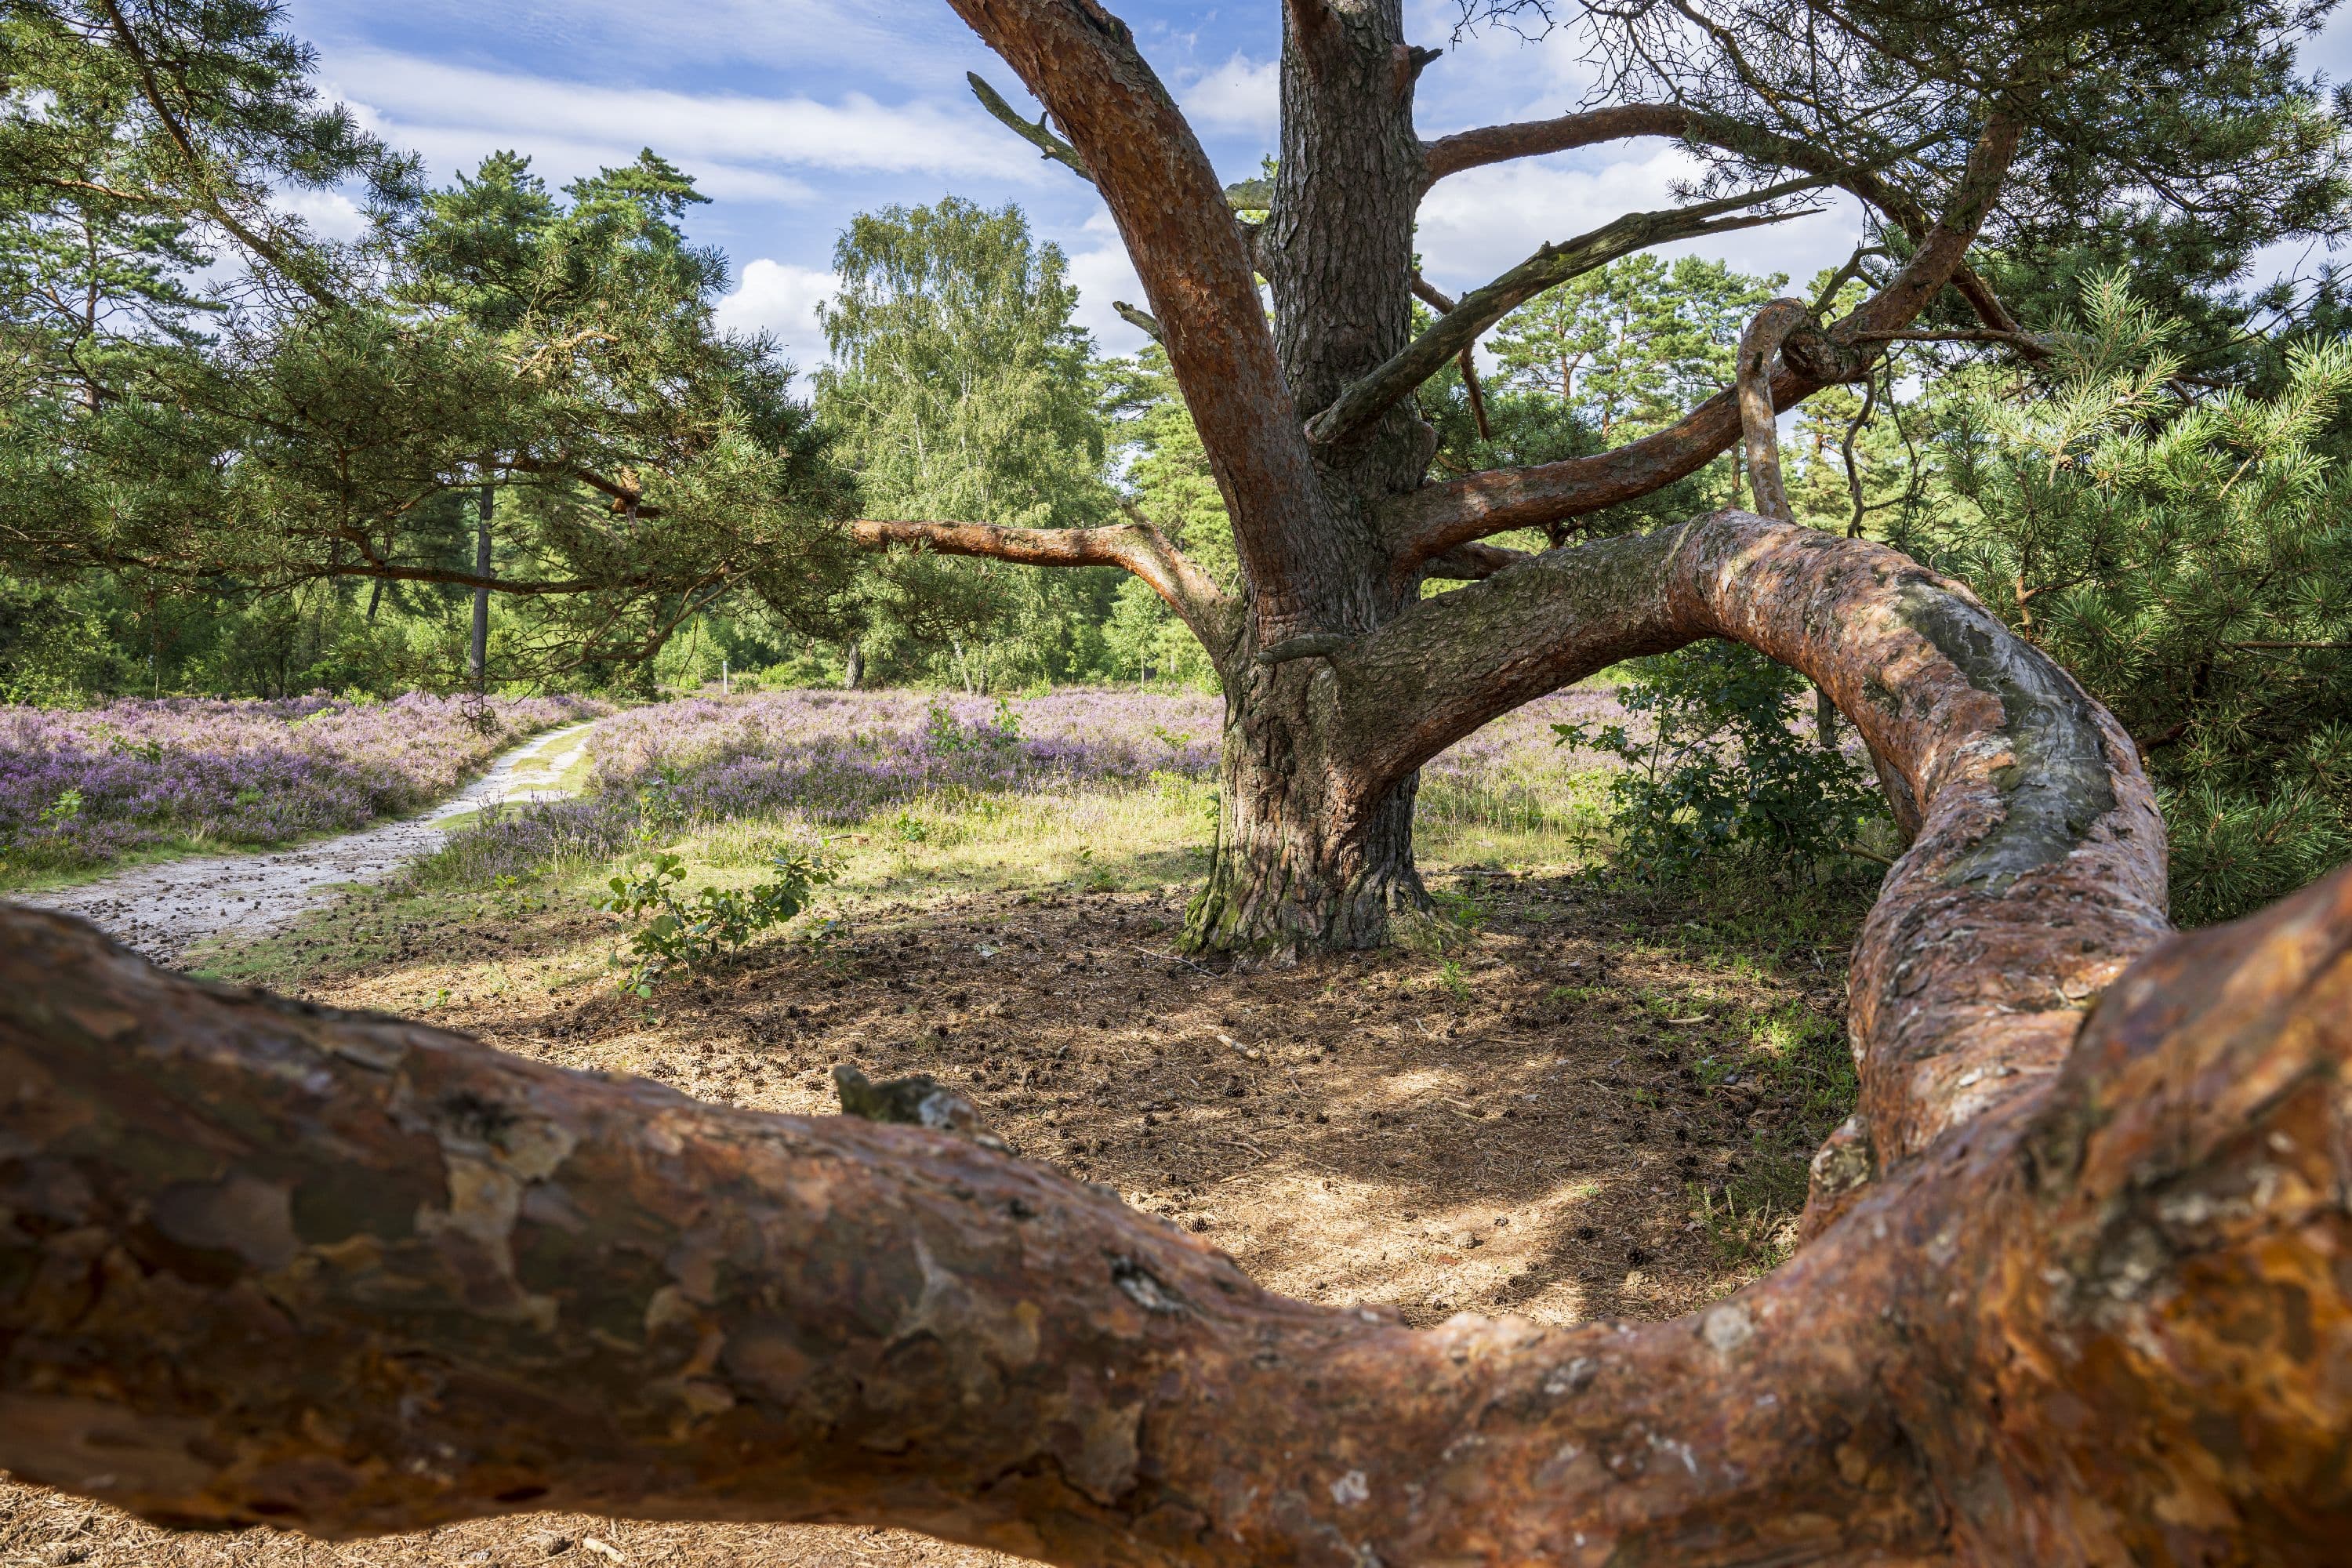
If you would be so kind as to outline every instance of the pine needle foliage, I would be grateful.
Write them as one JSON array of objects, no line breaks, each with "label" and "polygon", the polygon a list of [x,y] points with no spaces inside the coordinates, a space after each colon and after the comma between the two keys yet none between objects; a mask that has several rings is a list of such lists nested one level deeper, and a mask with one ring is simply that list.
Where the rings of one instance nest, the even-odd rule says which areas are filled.
[{"label": "pine needle foliage", "polygon": [[2028,382],[2005,384],[1990,371],[1961,375],[1939,402],[1936,452],[1951,500],[1914,549],[1971,584],[1985,603],[2075,675],[2128,727],[2160,788],[2172,835],[2174,915],[2186,925],[2228,919],[2281,897],[2352,855],[2352,479],[2322,442],[2352,382],[2352,342],[2332,338],[2288,344],[2283,384],[2263,396],[2236,387],[2210,394],[2180,378],[2179,326],[2133,297],[2119,272],[2095,276],[2052,340],[2056,353]]}]

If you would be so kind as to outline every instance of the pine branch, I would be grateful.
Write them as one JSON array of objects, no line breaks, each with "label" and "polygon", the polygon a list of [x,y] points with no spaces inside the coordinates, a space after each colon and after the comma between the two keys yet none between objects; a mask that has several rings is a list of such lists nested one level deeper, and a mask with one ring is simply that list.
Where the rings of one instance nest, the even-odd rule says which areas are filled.
[{"label": "pine branch", "polygon": [[1668,241],[1776,223],[1820,210],[1810,208],[1726,217],[1720,216],[1827,184],[1822,176],[1809,177],[1681,209],[1625,215],[1586,235],[1555,245],[1547,244],[1525,262],[1472,293],[1388,362],[1343,391],[1330,405],[1306,423],[1309,440],[1321,445],[1338,441],[1372,423],[1517,306],[1555,286],[1626,256]]},{"label": "pine branch", "polygon": [[1138,510],[1129,523],[1089,528],[1040,529],[964,522],[859,520],[847,525],[851,541],[863,550],[908,548],[1038,566],[1115,566],[1141,578],[1186,624],[1215,660],[1223,660],[1233,634],[1234,605],[1215,582]]},{"label": "pine branch", "polygon": [[247,249],[268,262],[312,300],[331,310],[340,308],[342,300],[313,278],[314,269],[236,216],[214,190],[211,164],[166,100],[150,58],[115,0],[100,0],[111,33],[132,66],[141,84],[141,95],[156,116],[184,163],[195,204]]}]

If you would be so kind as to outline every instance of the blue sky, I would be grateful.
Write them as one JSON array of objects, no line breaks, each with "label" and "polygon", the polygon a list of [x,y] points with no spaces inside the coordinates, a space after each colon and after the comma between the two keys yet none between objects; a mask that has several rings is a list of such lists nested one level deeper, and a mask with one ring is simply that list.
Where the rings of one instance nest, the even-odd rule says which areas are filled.
[{"label": "blue sky", "polygon": [[[423,153],[437,182],[497,149],[520,150],[555,184],[651,146],[691,173],[714,203],[695,214],[693,234],[729,254],[738,279],[722,318],[775,331],[804,367],[823,357],[812,307],[828,289],[834,237],[855,211],[957,194],[992,205],[1018,201],[1042,237],[1062,245],[1081,290],[1080,318],[1108,352],[1131,352],[1139,339],[1109,307],[1142,296],[1092,188],[1037,156],[976,106],[962,79],[976,69],[1025,107],[1016,79],[940,0],[293,0],[289,23],[319,48],[323,87],[394,142]],[[1587,230],[1623,211],[1664,205],[1685,161],[1668,145],[1635,142],[1501,165],[1444,181],[1424,204],[1418,242],[1433,279],[1456,291],[1485,281],[1548,241]],[[1114,1],[1226,179],[1246,176],[1274,146],[1277,0],[1206,6]],[[1587,79],[1566,40],[1528,44],[1507,33],[1465,38],[1422,77],[1417,115],[1424,136],[1572,108]],[[1842,197],[1822,216],[1677,247],[1801,279],[1847,256],[1861,228],[1858,212]],[[1413,39],[1445,47],[1456,10],[1453,0],[1405,0]],[[2339,16],[2308,55],[2333,78],[2352,57],[2352,24]],[[349,215],[334,198],[312,198],[313,216],[331,232]],[[2300,252],[2263,258],[2266,271],[2295,266]]]}]

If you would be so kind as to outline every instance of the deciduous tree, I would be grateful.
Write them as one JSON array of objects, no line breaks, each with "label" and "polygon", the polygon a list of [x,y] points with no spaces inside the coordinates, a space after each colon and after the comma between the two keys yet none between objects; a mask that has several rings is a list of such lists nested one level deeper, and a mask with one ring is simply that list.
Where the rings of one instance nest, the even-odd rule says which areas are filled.
[{"label": "deciduous tree", "polygon": [[[840,434],[842,459],[856,469],[865,503],[899,520],[961,519],[1023,529],[1070,529],[1103,521],[1114,511],[1089,336],[1070,319],[1077,300],[1058,246],[1036,244],[1018,207],[990,211],[954,196],[929,206],[856,215],[835,245],[835,269],[842,286],[822,312],[833,362],[816,375],[818,410]],[[888,556],[866,601],[866,657],[901,673],[943,647],[967,685],[986,681],[988,659],[1001,660],[996,673],[1063,674],[1092,663],[1091,649],[1073,649],[1074,636],[1090,637],[1114,590],[1100,573],[1066,581],[926,554]]]}]

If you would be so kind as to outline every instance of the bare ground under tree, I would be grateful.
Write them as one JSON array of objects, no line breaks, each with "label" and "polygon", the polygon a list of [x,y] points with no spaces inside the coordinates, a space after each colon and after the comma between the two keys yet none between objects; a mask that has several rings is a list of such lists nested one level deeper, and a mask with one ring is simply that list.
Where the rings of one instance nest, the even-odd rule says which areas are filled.
[{"label": "bare ground under tree", "polygon": [[[1289,971],[1234,973],[1171,958],[1181,887],[1091,896],[1052,887],[879,904],[860,913],[857,943],[823,954],[772,944],[647,1011],[584,985],[547,997],[457,1005],[446,1020],[506,1050],[579,1068],[637,1072],[711,1101],[793,1114],[832,1111],[831,1064],[854,1061],[877,1075],[925,1070],[965,1087],[1014,1146],[1203,1235],[1268,1287],[1311,1300],[1370,1302],[1420,1326],[1461,1311],[1522,1314],[1543,1322],[1670,1317],[1726,1294],[1778,1258],[1804,1195],[1806,1158],[1852,1105],[1842,1037],[1843,972],[1864,894],[1824,892],[1792,921],[1769,889],[1660,892],[1559,870],[1547,874],[1437,873],[1477,933],[1453,962],[1394,952],[1328,957]],[[339,1545],[274,1531],[174,1535],[75,1497],[0,1482],[0,1568],[76,1562],[108,1568],[475,1563],[611,1563],[590,1540],[635,1563],[681,1568],[890,1568],[1005,1561],[901,1531],[635,1522],[564,1514],[478,1522]],[[484,964],[602,943],[606,927],[560,909],[491,926],[455,921],[446,904],[365,900],[236,955],[244,977],[341,1005],[399,1007],[420,991],[463,986]]]}]

